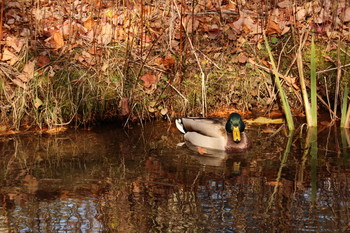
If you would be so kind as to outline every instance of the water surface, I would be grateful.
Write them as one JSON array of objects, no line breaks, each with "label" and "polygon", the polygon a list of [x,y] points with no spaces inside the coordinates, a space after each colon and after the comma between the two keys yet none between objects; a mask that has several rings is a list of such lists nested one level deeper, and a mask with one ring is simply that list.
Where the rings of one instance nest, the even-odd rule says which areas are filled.
[{"label": "water surface", "polygon": [[84,130],[70,131],[56,135],[37,135],[33,134],[6,136],[0,137],[0,178],[1,184],[0,232],[343,232],[350,231],[349,220],[350,193],[348,147],[348,135],[341,131],[327,128],[319,131],[316,138],[307,139],[305,131],[301,139],[298,131],[289,142],[283,130],[274,135],[266,132],[265,128],[248,128],[248,134],[254,143],[252,149],[245,153],[233,154],[216,153],[209,155],[201,155],[196,147],[176,146],[182,140],[182,136],[173,126],[166,123],[147,123],[145,127],[135,126],[127,130],[115,125],[99,127],[89,131]]}]

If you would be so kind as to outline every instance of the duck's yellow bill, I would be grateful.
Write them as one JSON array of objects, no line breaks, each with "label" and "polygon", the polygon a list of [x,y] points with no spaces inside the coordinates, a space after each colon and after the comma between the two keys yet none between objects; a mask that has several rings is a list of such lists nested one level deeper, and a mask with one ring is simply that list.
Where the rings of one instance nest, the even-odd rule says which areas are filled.
[{"label": "duck's yellow bill", "polygon": [[233,136],[233,141],[237,143],[241,141],[241,136],[240,132],[239,127],[234,127],[233,130],[232,134]]}]

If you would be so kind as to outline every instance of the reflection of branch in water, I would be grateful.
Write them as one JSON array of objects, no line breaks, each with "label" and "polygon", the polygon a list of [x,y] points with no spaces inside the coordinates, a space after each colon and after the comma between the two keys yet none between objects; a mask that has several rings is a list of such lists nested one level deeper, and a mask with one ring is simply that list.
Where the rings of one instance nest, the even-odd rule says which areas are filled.
[{"label": "reflection of branch in water", "polygon": [[278,185],[280,181],[283,167],[286,165],[286,164],[292,143],[293,135],[294,135],[294,131],[290,131],[289,133],[288,140],[284,153],[283,158],[282,158],[278,173],[277,172],[276,184],[274,188],[274,190],[271,196],[270,197],[269,201],[268,206],[265,213],[269,212],[268,211],[271,207],[272,203],[274,200],[275,194],[277,193]]}]

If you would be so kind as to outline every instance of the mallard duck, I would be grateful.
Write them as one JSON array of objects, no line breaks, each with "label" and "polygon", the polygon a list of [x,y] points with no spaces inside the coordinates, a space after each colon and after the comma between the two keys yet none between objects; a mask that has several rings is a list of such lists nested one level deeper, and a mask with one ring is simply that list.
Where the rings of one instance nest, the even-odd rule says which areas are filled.
[{"label": "mallard duck", "polygon": [[247,136],[244,131],[245,125],[243,121],[241,116],[237,113],[231,113],[228,119],[214,117],[212,118],[203,118],[189,117],[177,119],[175,121],[176,126],[180,132],[184,134],[185,141],[189,142],[194,145],[206,148],[224,151],[243,151],[249,148],[251,144]]}]

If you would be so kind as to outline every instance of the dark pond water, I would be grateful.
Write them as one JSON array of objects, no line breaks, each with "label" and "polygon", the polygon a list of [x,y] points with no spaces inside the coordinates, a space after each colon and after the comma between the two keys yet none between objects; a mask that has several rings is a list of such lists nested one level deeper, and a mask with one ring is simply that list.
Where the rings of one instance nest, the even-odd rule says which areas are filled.
[{"label": "dark pond water", "polygon": [[56,135],[13,135],[0,138],[0,179],[1,183],[0,196],[0,232],[350,232],[350,173],[347,134],[338,130],[326,128],[310,137],[298,130],[290,141],[282,129],[278,134],[266,133],[265,128],[249,128],[248,133],[255,145],[247,153],[231,154],[216,153],[208,156],[186,146],[178,147],[177,144],[182,141],[182,137],[173,126],[166,123],[147,123],[145,128],[136,126],[128,130],[112,125],[88,131],[71,131]]}]

